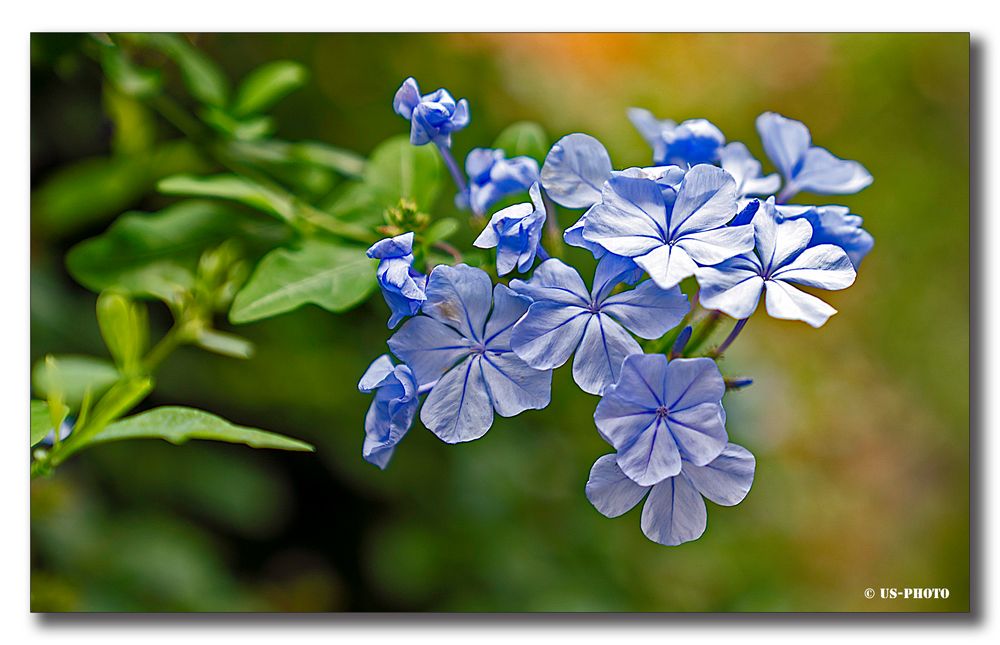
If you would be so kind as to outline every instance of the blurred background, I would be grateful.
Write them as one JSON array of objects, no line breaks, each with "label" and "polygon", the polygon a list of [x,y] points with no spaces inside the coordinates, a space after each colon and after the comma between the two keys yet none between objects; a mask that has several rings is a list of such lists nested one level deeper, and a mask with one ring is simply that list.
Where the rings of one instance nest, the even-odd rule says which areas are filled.
[{"label": "blurred background", "polygon": [[[853,288],[824,298],[841,311],[822,330],[756,315],[723,363],[725,373],[753,377],[752,388],[725,396],[730,437],[756,453],[757,475],[748,499],[734,509],[709,505],[709,528],[701,540],[672,549],[644,538],[637,509],[613,521],[599,515],[582,492],[592,461],[609,451],[592,426],[596,398],[578,391],[566,366],[555,373],[551,407],[497,422],[481,441],[448,447],[416,423],[384,473],[360,459],[364,415],[370,398],[357,392],[356,382],[372,359],[386,350],[385,305],[379,297],[342,316],[311,307],[237,329],[257,344],[258,354],[248,363],[183,348],[166,362],[147,406],[191,404],[240,423],[298,436],[317,445],[316,454],[271,452],[201,441],[177,447],[156,441],[125,442],[90,449],[31,486],[33,611],[367,611],[963,611],[969,609],[969,41],[967,35],[510,34],[220,35],[190,36],[235,79],[272,58],[298,60],[312,70],[312,82],[276,108],[277,134],[287,140],[316,139],[366,154],[380,141],[409,127],[390,108],[400,80],[413,74],[426,92],[442,86],[471,103],[472,124],[453,138],[457,155],[488,144],[513,120],[537,120],[552,138],[582,130],[606,143],[616,167],[648,165],[651,152],[624,116],[627,106],[641,106],[672,120],[705,117],[763,158],[754,118],[769,109],[806,122],[816,143],[868,167],[876,182],[858,195],[814,202],[848,204],[877,240]],[[52,178],[107,157],[116,144],[97,64],[80,53],[82,35],[32,36],[32,121],[31,358],[57,353],[105,355],[94,315],[96,296],[70,279],[63,261],[69,247],[104,230],[113,218],[129,208],[158,209],[172,200],[152,193],[148,172],[46,187]],[[948,587],[948,600],[867,600],[866,587]],[[155,330],[167,328],[166,309],[150,306]]]}]

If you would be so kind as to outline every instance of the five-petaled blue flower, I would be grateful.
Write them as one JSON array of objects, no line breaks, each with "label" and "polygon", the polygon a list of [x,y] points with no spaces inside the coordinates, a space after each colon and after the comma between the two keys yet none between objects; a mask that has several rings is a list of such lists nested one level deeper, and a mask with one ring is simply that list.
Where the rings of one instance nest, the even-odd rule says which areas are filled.
[{"label": "five-petaled blue flower", "polygon": [[856,270],[844,249],[832,244],[809,245],[814,231],[806,217],[779,222],[773,197],[762,205],[753,220],[755,250],[713,266],[698,269],[697,278],[701,288],[699,299],[704,307],[721,311],[737,319],[747,319],[756,309],[762,292],[766,292],[766,311],[775,318],[805,321],[813,327],[821,327],[837,310],[818,298],[795,288],[796,284],[830,290],[844,289],[854,283]]},{"label": "five-petaled blue flower", "polygon": [[405,317],[415,315],[419,310],[426,297],[425,292],[426,276],[412,268],[413,257],[412,248],[414,234],[410,232],[398,236],[381,240],[370,247],[367,252],[368,257],[380,260],[377,270],[377,277],[383,296],[391,311],[391,316],[388,322],[389,328],[393,328]]},{"label": "five-petaled blue flower", "polygon": [[810,247],[822,244],[833,244],[845,250],[856,269],[874,245],[874,237],[862,228],[863,222],[861,217],[851,213],[849,208],[837,205],[814,206],[810,205],[777,205],[778,221],[805,219],[812,225],[813,233],[809,243]]},{"label": "five-petaled blue flower", "polygon": [[537,183],[532,185],[529,192],[531,203],[514,204],[495,213],[474,242],[474,246],[481,248],[497,248],[496,262],[498,275],[504,275],[516,269],[521,272],[527,271],[533,263],[539,248],[543,227],[546,220],[546,211],[539,187]]},{"label": "five-petaled blue flower", "polygon": [[422,314],[407,321],[387,342],[392,352],[409,366],[421,388],[431,387],[420,413],[421,421],[444,442],[453,443],[475,440],[484,435],[493,423],[494,411],[501,416],[510,417],[529,409],[542,409],[550,403],[551,370],[535,370],[518,357],[510,348],[511,329],[528,308],[531,300],[500,284],[491,289],[491,279],[485,271],[462,264],[453,267],[437,265],[429,276]]},{"label": "five-petaled blue flower", "polygon": [[717,457],[706,465],[698,466],[687,460],[682,460],[680,473],[650,486],[638,485],[622,471],[614,454],[605,455],[599,458],[592,467],[585,491],[588,498],[599,512],[609,518],[617,517],[632,509],[648,494],[641,516],[641,529],[649,539],[663,545],[674,546],[697,539],[703,534],[707,523],[707,511],[702,496],[719,505],[732,506],[741,502],[749,492],[754,478],[755,460],[752,454],[741,446],[729,443]]},{"label": "five-petaled blue flower", "polygon": [[386,467],[398,443],[410,429],[419,404],[417,383],[410,368],[404,364],[394,365],[389,355],[382,355],[371,363],[358,384],[359,390],[366,393],[375,392],[374,398],[365,417],[365,437],[362,454],[364,459],[382,469]]},{"label": "five-petaled blue flower", "polygon": [[857,192],[871,184],[872,176],[861,164],[855,161],[840,159],[824,148],[813,146],[808,128],[802,123],[772,112],[765,112],[757,118],[756,125],[766,153],[785,179],[785,184],[778,201],[785,202],[798,192],[805,191],[823,194],[848,194]]},{"label": "five-petaled blue flower", "polygon": [[624,360],[618,380],[607,388],[593,416],[600,435],[616,449],[616,461],[628,477],[641,486],[650,486],[680,473],[682,458],[699,467],[708,464],[720,454],[728,442],[722,399],[726,389],[724,380],[715,362],[708,358],[684,358],[672,360],[661,354],[632,354]]},{"label": "five-petaled blue flower", "polygon": [[719,161],[722,148],[725,144],[725,136],[715,125],[704,119],[691,119],[678,124],[668,119],[659,120],[648,110],[637,108],[630,108],[627,115],[640,134],[653,148],[653,162],[657,165],[676,165],[684,168],[700,164],[714,164]]},{"label": "five-petaled blue flower", "polygon": [[416,80],[411,77],[405,80],[395,95],[393,102],[393,109],[403,117],[411,121],[410,141],[414,145],[422,145],[432,142],[445,147],[451,147],[451,133],[462,129],[469,124],[469,111],[467,99],[462,99],[456,102],[448,91],[443,88],[429,94],[421,96]]},{"label": "five-petaled blue flower", "polygon": [[678,285],[684,278],[693,275],[698,265],[713,265],[753,249],[753,231],[750,225],[726,226],[737,214],[736,185],[733,177],[720,168],[703,164],[694,167],[686,173],[676,189],[645,177],[613,176],[604,184],[601,203],[594,205],[585,215],[583,239],[600,245],[611,253],[632,258],[661,288],[668,289]]},{"label": "five-petaled blue flower", "polygon": [[689,309],[687,297],[676,287],[664,291],[650,280],[641,283],[634,289],[611,295],[613,289],[633,272],[633,267],[629,259],[607,255],[598,264],[592,289],[588,291],[578,272],[557,259],[547,260],[536,269],[532,278],[526,282],[518,280],[511,281],[511,288],[533,300],[525,317],[515,325],[511,341],[514,352],[528,364],[539,369],[552,369],[563,365],[575,351],[572,376],[581,389],[592,394],[599,394],[619,377],[623,360],[629,355],[641,353],[641,347],[628,331],[648,340],[658,338],[678,324]]},{"label": "five-petaled blue flower", "polygon": [[478,148],[471,151],[466,158],[466,169],[469,179],[468,195],[460,195],[456,198],[461,208],[467,203],[475,215],[484,215],[488,208],[501,199],[509,195],[527,190],[535,183],[539,181],[539,166],[536,160],[527,156],[520,156],[506,159],[504,151],[497,149]]}]

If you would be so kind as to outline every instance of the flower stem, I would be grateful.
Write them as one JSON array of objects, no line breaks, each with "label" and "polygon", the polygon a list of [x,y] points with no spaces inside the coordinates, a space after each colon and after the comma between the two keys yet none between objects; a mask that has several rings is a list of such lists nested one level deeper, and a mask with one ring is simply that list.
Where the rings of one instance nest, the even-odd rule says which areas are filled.
[{"label": "flower stem", "polygon": [[451,256],[453,260],[456,264],[462,263],[463,257],[460,251],[452,245],[444,241],[439,240],[433,243],[432,247],[442,251]]},{"label": "flower stem", "polygon": [[441,155],[455,183],[459,193],[463,194],[467,191],[467,187],[465,179],[449,147],[439,141],[435,140],[435,144]]},{"label": "flower stem", "polygon": [[551,258],[550,254],[546,250],[540,242],[537,246],[536,255],[542,263]]},{"label": "flower stem", "polygon": [[709,338],[721,320],[721,313],[717,311],[711,311],[703,318],[698,322],[694,332],[684,352],[684,356],[692,356]]},{"label": "flower stem", "polygon": [[746,318],[738,321],[724,341],[715,349],[709,352],[708,356],[714,359],[720,357],[736,339],[748,322],[749,318]]}]

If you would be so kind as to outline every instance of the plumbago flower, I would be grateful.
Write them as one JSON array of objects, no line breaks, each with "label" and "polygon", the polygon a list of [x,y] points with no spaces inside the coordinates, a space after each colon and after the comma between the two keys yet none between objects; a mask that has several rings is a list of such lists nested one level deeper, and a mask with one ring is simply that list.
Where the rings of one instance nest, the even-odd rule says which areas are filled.
[{"label": "plumbago flower", "polygon": [[756,125],[766,153],[781,173],[786,183],[777,201],[784,202],[797,192],[806,191],[823,194],[848,194],[857,192],[871,184],[872,176],[859,162],[840,159],[824,148],[812,146],[810,132],[804,124],[772,112],[765,112],[757,118]]},{"label": "plumbago flower", "polygon": [[730,442],[715,459],[703,466],[697,466],[686,460],[682,460],[680,472],[651,486],[640,485],[628,477],[618,464],[616,454],[601,456],[592,467],[585,489],[587,498],[600,513],[610,518],[618,517],[633,508],[646,496],[641,518],[641,529],[649,539],[662,545],[675,546],[698,539],[704,532],[707,524],[707,512],[702,496],[721,506],[732,506],[741,502],[750,490],[755,472],[755,460],[752,454],[742,447]]},{"label": "plumbago flower", "polygon": [[484,215],[488,208],[501,199],[509,195],[527,190],[539,180],[539,166],[536,160],[527,156],[519,156],[506,160],[504,150],[482,148],[478,148],[471,151],[466,158],[466,171],[470,180],[468,191],[458,196],[458,206],[463,209],[467,204],[476,215]]},{"label": "plumbago flower", "polygon": [[837,311],[818,298],[795,288],[795,284],[831,290],[841,290],[853,284],[857,273],[846,252],[838,246],[827,244],[809,246],[814,232],[808,220],[803,218],[779,221],[773,198],[769,198],[753,218],[755,250],[710,267],[701,267],[696,274],[701,288],[700,301],[705,307],[721,311],[737,319],[747,319],[756,309],[762,292],[766,293],[766,309],[771,316],[779,319],[801,320],[816,328],[821,326]]},{"label": "plumbago flower", "polygon": [[[383,469],[416,417],[445,443],[478,440],[489,430],[496,414],[507,417],[550,404],[552,371],[573,359],[572,378],[583,391],[601,396],[594,413],[595,429],[616,451],[595,461],[584,492],[603,515],[616,518],[643,502],[641,531],[658,544],[677,545],[700,538],[707,525],[705,498],[720,505],[736,505],[748,495],[755,473],[755,459],[747,449],[730,442],[723,399],[726,391],[749,387],[751,378],[723,377],[717,362],[741,332],[763,296],[770,316],[822,326],[836,310],[796,286],[836,290],[851,285],[874,240],[847,206],[786,204],[798,190],[837,195],[855,192],[872,182],[863,166],[813,146],[805,125],[773,113],[762,113],[756,122],[766,152],[780,173],[764,175],[761,164],[741,142],[727,142],[721,131],[703,118],[676,123],[633,108],[628,115],[654,150],[654,167],[615,170],[605,146],[583,132],[565,135],[552,146],[541,168],[528,157],[506,158],[503,151],[477,147],[467,157],[463,174],[450,150],[451,134],[469,124],[468,105],[441,89],[423,97],[412,77],[397,91],[393,108],[410,121],[413,145],[435,144],[459,189],[455,204],[481,217],[502,198],[527,190],[531,200],[496,211],[473,243],[479,249],[495,248],[498,277],[517,270],[526,276],[495,286],[487,272],[464,264],[435,266],[428,276],[413,268],[413,232],[382,240],[367,251],[378,260],[377,279],[391,311],[390,329],[408,318],[387,342],[392,353],[375,359],[362,378],[358,389],[374,395],[365,420],[364,459]],[[584,211],[562,235],[566,244],[588,249],[599,262],[589,289],[576,268],[548,256],[540,243],[546,219],[555,217],[543,194],[562,207]],[[705,352],[721,313],[738,319],[727,337]],[[701,313],[694,313],[678,283],[695,276]]]},{"label": "plumbago flower", "polygon": [[608,255],[598,263],[592,288],[589,292],[578,272],[555,258],[540,264],[529,281],[512,280],[511,288],[533,301],[524,318],[514,326],[511,342],[513,351],[529,365],[537,369],[550,370],[565,364],[574,352],[573,375],[575,381],[586,393],[599,394],[617,379],[625,356],[642,353],[642,349],[628,331],[646,339],[658,338],[677,325],[689,310],[687,298],[677,287],[665,291],[649,280],[641,283],[634,289],[611,295],[613,289],[634,270],[628,259]]},{"label": "plumbago flower", "polygon": [[501,284],[493,287],[487,272],[462,264],[455,266],[437,266],[430,274],[422,314],[407,321],[388,341],[391,351],[408,365],[421,388],[429,387],[430,391],[420,413],[422,423],[446,443],[471,441],[484,435],[492,425],[494,412],[508,418],[529,409],[542,409],[550,403],[551,371],[532,368],[513,352],[510,345],[513,326],[529,308],[530,300]]},{"label": "plumbago flower", "polygon": [[481,248],[497,248],[497,275],[505,275],[516,269],[523,273],[531,267],[538,252],[543,228],[546,218],[546,209],[537,183],[532,185],[529,191],[531,203],[516,204],[501,210],[494,214],[484,229],[474,242],[474,246]]},{"label": "plumbago flower", "polygon": [[617,464],[629,478],[642,486],[649,486],[680,473],[682,458],[697,466],[705,466],[720,454],[728,442],[722,399],[726,389],[724,380],[714,361],[708,358],[675,359],[671,361],[662,354],[634,354],[624,360],[618,380],[606,390],[593,416],[600,435],[617,450]]},{"label": "plumbago flower", "polygon": [[451,133],[462,129],[469,124],[469,111],[467,99],[462,99],[456,102],[448,91],[442,88],[425,95],[421,95],[416,80],[410,76],[403,83],[394,97],[393,108],[399,115],[411,122],[410,142],[414,145],[423,145],[434,142],[445,147],[451,147]]},{"label": "plumbago flower", "polygon": [[412,253],[413,233],[409,232],[402,235],[381,240],[370,247],[367,252],[368,257],[380,260],[377,270],[377,279],[383,296],[391,311],[391,316],[388,322],[389,328],[394,328],[403,318],[417,314],[426,297],[425,292],[426,276],[412,268],[414,257]]},{"label": "plumbago flower", "polygon": [[419,405],[417,381],[407,365],[394,365],[389,355],[382,355],[371,364],[359,382],[359,391],[367,393],[376,392],[365,419],[365,437],[362,454],[364,459],[382,469],[386,467],[398,443],[408,432]]},{"label": "plumbago flower", "polygon": [[725,136],[715,125],[704,119],[691,119],[678,124],[668,119],[659,120],[649,111],[638,108],[630,108],[627,115],[640,134],[653,149],[653,164],[658,165],[673,165],[684,167],[700,164],[713,164],[719,161],[722,148],[725,144]]},{"label": "plumbago flower", "polygon": [[605,183],[602,192],[602,200],[585,214],[583,238],[599,245],[611,253],[632,258],[661,288],[668,289],[677,285],[685,278],[694,274],[699,265],[713,265],[753,249],[753,232],[750,226],[725,226],[737,215],[736,184],[733,178],[722,169],[703,164],[694,167],[685,174],[676,190],[646,177],[614,176]]}]

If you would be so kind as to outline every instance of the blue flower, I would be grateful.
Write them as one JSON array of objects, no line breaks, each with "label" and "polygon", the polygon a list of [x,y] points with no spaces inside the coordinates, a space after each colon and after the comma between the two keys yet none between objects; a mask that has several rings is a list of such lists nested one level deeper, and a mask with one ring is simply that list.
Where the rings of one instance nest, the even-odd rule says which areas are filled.
[{"label": "blue flower", "polygon": [[533,263],[541,240],[542,229],[546,219],[546,209],[537,183],[532,185],[529,191],[531,203],[516,204],[501,210],[494,214],[481,233],[474,242],[474,246],[481,248],[497,248],[497,273],[501,276],[511,272],[515,267],[521,272],[527,271]]},{"label": "blue flower", "polygon": [[781,178],[776,174],[762,176],[762,167],[760,162],[752,156],[746,145],[740,142],[731,142],[722,149],[720,159],[721,167],[734,177],[738,197],[771,195],[777,192],[781,184]]},{"label": "blue flower", "polygon": [[857,272],[843,248],[830,244],[809,245],[814,231],[806,217],[779,222],[773,197],[762,205],[753,220],[755,250],[710,267],[698,268],[697,278],[701,288],[699,299],[704,307],[721,311],[737,319],[747,319],[756,309],[762,292],[766,292],[766,311],[775,318],[805,321],[813,327],[821,327],[836,310],[818,298],[795,288],[795,284],[831,290],[843,289],[853,284]]},{"label": "blue flower", "polygon": [[586,208],[599,201],[601,197],[602,186],[612,173],[612,164],[605,148],[596,138],[580,133],[573,133],[562,138],[553,145],[545,159],[541,172],[541,183],[549,197],[558,204],[568,208]]},{"label": "blue flower", "polygon": [[573,377],[582,390],[592,394],[599,394],[618,378],[624,357],[642,352],[639,344],[628,332],[647,339],[658,338],[678,324],[689,309],[687,298],[677,287],[667,290],[661,289],[649,279],[631,290],[611,295],[612,289],[634,270],[629,259],[608,255],[598,263],[593,287],[589,292],[577,271],[556,259],[547,260],[538,267],[529,281],[512,280],[511,288],[533,300],[525,317],[515,325],[511,342],[514,352],[529,365],[538,369],[552,369],[563,365],[575,351]]},{"label": "blue flower", "polygon": [[809,243],[810,247],[825,244],[833,244],[845,250],[856,269],[860,266],[861,261],[873,249],[874,241],[872,235],[862,228],[863,222],[861,217],[851,213],[849,208],[836,205],[814,206],[786,205],[777,205],[778,221],[792,220],[801,218],[808,220],[814,231]]},{"label": "blue flower", "polygon": [[365,417],[365,437],[362,454],[365,460],[384,470],[393,453],[395,447],[410,429],[419,404],[417,383],[410,368],[405,365],[394,365],[389,355],[382,355],[371,363],[358,384],[359,390],[366,393],[375,392],[374,398]]},{"label": "blue flower", "polygon": [[727,444],[728,436],[725,427],[725,413],[721,402],[726,390],[724,380],[715,362],[708,358],[677,359],[670,361],[663,354],[633,354],[624,359],[619,377],[615,383],[607,388],[593,416],[600,435],[617,450],[616,463],[630,479],[641,486],[651,486],[680,473],[682,459],[703,467],[718,457]]},{"label": "blue flower", "polygon": [[725,136],[715,125],[704,119],[689,119],[678,125],[670,119],[659,120],[649,111],[638,108],[629,108],[628,115],[634,126],[653,149],[653,163],[659,165],[674,165],[685,167],[700,164],[714,164],[719,161],[722,148],[725,144]]},{"label": "blue flower", "polygon": [[618,517],[635,507],[648,493],[641,517],[641,528],[649,539],[662,545],[673,546],[698,539],[704,532],[707,522],[706,508],[702,496],[721,506],[732,506],[741,502],[749,492],[754,478],[755,460],[751,453],[739,445],[729,443],[715,459],[702,467],[682,459],[681,472],[649,487],[633,482],[621,469],[614,454],[605,455],[599,458],[592,467],[585,491],[589,500],[602,515],[611,518]]},{"label": "blue flower", "polygon": [[[646,178],[660,184],[666,200],[672,203],[678,187],[686,171],[676,166],[658,166],[660,167],[638,168],[634,167],[619,171],[612,171],[609,177],[617,177]],[[584,238],[583,233],[585,228],[588,209],[575,223],[564,231],[563,240],[569,245],[587,249],[598,259],[609,253],[601,245]]]},{"label": "blue flower", "polygon": [[632,258],[661,288],[670,289],[694,273],[698,265],[713,265],[754,248],[752,226],[726,226],[737,214],[736,185],[734,179],[722,169],[707,165],[697,165],[687,172],[676,189],[645,177],[614,176],[605,183],[602,193],[602,201],[585,214],[583,238],[599,245],[614,254]]},{"label": "blue flower", "polygon": [[451,133],[462,129],[469,124],[469,112],[467,99],[462,99],[456,102],[447,90],[439,89],[432,93],[421,96],[416,80],[411,77],[405,80],[395,95],[393,102],[394,111],[411,121],[410,141],[414,145],[422,145],[432,142],[450,148],[451,140]]},{"label": "blue flower", "polygon": [[470,179],[468,193],[459,196],[459,207],[463,208],[467,204],[476,215],[483,215],[491,205],[508,195],[529,189],[531,185],[539,181],[539,165],[532,157],[522,156],[506,159],[504,150],[479,148],[471,151],[466,158],[466,171]]},{"label": "blue flower", "polygon": [[377,270],[377,279],[384,298],[391,311],[388,327],[393,328],[405,317],[415,315],[426,298],[425,294],[426,276],[412,268],[413,257],[412,253],[413,233],[409,232],[402,235],[381,240],[370,247],[367,252],[368,257],[380,260]]},{"label": "blue flower", "polygon": [[757,118],[756,125],[766,153],[787,181],[779,201],[786,201],[800,190],[823,194],[848,194],[857,192],[871,184],[872,176],[859,162],[839,159],[824,148],[812,146],[810,132],[804,124],[772,112],[765,112]]},{"label": "blue flower", "polygon": [[550,402],[551,370],[535,370],[515,355],[510,346],[511,329],[529,307],[530,300],[499,283],[491,291],[491,280],[485,271],[461,264],[453,267],[438,265],[430,274],[422,314],[407,321],[388,341],[391,351],[409,366],[421,388],[429,387],[430,391],[421,411],[420,420],[444,442],[454,443],[474,440],[484,435],[492,425],[494,412],[504,417],[510,417],[529,409],[543,409]]}]

